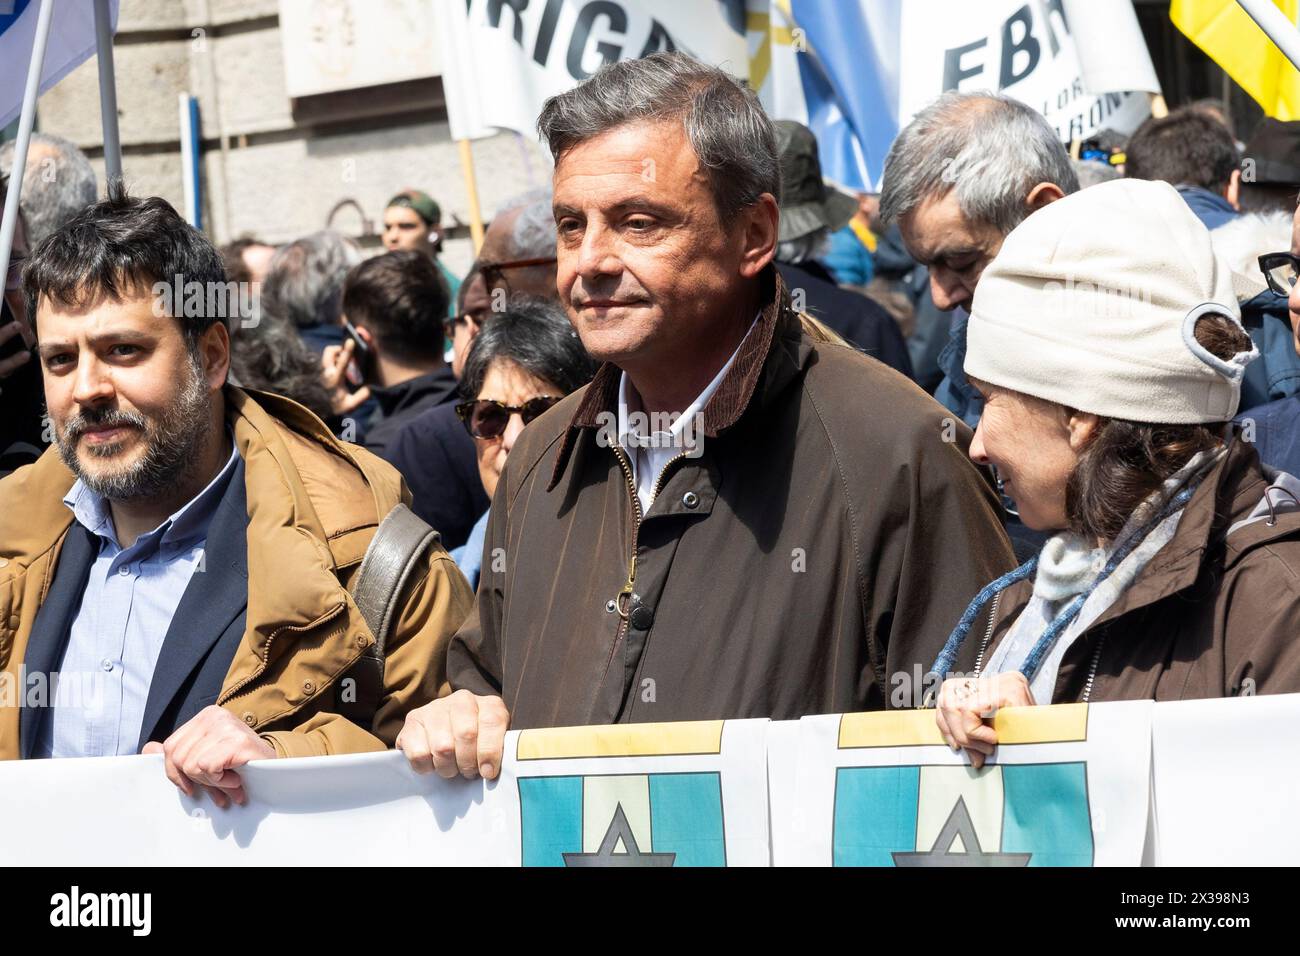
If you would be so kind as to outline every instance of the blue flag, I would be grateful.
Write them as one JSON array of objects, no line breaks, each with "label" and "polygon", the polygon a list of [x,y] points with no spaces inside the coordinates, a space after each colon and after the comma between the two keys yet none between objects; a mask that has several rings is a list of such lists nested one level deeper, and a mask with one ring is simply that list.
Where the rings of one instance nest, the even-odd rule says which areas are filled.
[{"label": "blue flag", "polygon": [[[40,0],[0,0],[0,129],[19,116],[33,50]],[[40,92],[48,90],[95,52],[94,6],[89,0],[63,1],[54,4],[48,41],[41,77]],[[115,31],[118,18],[118,0],[111,0],[111,22]]]}]

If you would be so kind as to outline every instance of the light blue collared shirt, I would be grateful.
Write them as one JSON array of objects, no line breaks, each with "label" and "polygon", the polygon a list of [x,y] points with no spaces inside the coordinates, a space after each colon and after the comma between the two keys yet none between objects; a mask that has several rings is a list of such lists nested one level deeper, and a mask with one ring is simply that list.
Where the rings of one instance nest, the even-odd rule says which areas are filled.
[{"label": "light blue collared shirt", "polygon": [[136,754],[153,671],[173,616],[195,570],[201,565],[209,525],[240,458],[236,445],[223,469],[199,494],[155,528],[124,549],[120,547],[107,501],[78,480],[62,501],[72,510],[76,521],[99,538],[99,554],[93,563],[57,677],[57,693],[52,693],[53,709],[41,722],[34,755],[41,757],[79,757]]},{"label": "light blue collared shirt", "polygon": [[490,507],[474,525],[465,544],[452,550],[450,554],[460,570],[464,574],[472,589],[477,590],[480,574],[487,526],[490,515]]}]

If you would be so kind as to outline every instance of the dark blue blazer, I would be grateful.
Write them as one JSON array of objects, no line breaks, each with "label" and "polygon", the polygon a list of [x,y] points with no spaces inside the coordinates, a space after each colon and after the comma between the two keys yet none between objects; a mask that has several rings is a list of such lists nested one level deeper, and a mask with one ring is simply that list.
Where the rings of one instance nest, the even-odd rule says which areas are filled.
[{"label": "dark blue blazer", "polygon": [[[207,706],[215,703],[244,631],[247,600],[247,508],[243,463],[240,459],[211,521],[202,565],[195,570],[178,605],[161,648],[150,685],[137,751],[150,741],[161,741]],[[69,529],[49,593],[38,612],[23,661],[26,674],[58,672],[91,568],[99,550],[98,539],[75,520]],[[48,709],[26,708],[26,695],[22,693],[24,708],[20,714],[20,753],[25,759],[33,756],[40,720],[49,719]]]}]

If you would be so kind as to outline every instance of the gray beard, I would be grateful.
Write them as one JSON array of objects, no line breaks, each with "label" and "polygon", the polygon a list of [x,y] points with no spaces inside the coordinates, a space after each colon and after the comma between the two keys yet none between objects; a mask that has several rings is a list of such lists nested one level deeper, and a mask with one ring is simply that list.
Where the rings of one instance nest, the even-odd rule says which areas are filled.
[{"label": "gray beard", "polygon": [[[199,363],[192,358],[187,368],[185,385],[176,399],[156,421],[148,419],[138,413],[112,409],[90,410],[69,418],[56,433],[56,444],[63,462],[92,492],[110,501],[120,502],[154,498],[193,476],[211,429],[209,417],[211,407]],[[81,432],[91,426],[132,426],[139,430],[146,445],[145,453],[133,465],[115,473],[91,473],[82,467],[75,448]],[[85,453],[91,457],[112,457],[121,446],[115,445],[91,448]]]}]

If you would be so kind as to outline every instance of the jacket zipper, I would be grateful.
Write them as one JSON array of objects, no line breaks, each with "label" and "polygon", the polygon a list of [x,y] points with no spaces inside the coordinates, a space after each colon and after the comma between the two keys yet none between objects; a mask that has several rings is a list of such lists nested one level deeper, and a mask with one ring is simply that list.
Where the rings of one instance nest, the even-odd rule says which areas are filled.
[{"label": "jacket zipper", "polygon": [[1106,632],[1104,632],[1099,636],[1097,645],[1094,651],[1082,699],[1082,703],[1088,703],[1092,691],[1096,673],[1098,668],[1100,656],[1105,640]]},{"label": "jacket zipper", "polygon": [[218,703],[223,705],[234,699],[251,683],[263,674],[269,664],[269,651],[272,644],[280,634],[287,631],[300,633],[311,630],[338,616],[345,608],[346,604],[339,604],[333,609],[314,621],[304,625],[286,625],[276,629],[268,638],[261,656],[261,666],[253,673],[230,689],[227,693],[219,697]]},{"label": "jacket zipper", "polygon": [[[627,579],[614,600],[615,608],[621,620],[606,662],[601,684],[607,679],[616,649],[628,625],[630,612],[624,602],[630,605],[635,583],[639,529],[643,519],[643,515],[631,463],[623,449],[615,444],[613,449],[623,471],[633,507],[634,521]],[[667,461],[656,479],[652,491],[652,501],[657,498],[662,480],[668,473],[672,465],[686,456],[684,452]]]},{"label": "jacket zipper", "polygon": [[990,611],[989,621],[979,652],[972,677],[978,678],[982,669],[985,654],[992,636],[994,629],[998,607],[1002,591],[995,593]]}]

